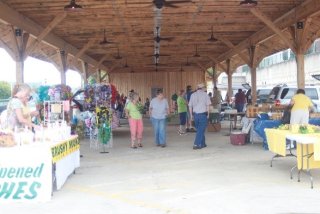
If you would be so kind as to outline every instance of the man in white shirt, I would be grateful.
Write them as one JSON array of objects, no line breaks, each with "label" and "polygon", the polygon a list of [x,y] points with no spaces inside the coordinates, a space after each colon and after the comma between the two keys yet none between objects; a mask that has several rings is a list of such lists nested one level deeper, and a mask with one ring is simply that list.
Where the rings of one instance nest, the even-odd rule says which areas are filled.
[{"label": "man in white shirt", "polygon": [[207,126],[209,115],[209,106],[211,102],[209,97],[205,91],[206,86],[202,83],[200,83],[199,85],[198,83],[197,91],[192,94],[190,100],[189,104],[188,104],[191,117],[191,120],[194,120],[196,131],[196,135],[194,143],[193,149],[200,149],[206,147],[205,138],[205,131]]}]

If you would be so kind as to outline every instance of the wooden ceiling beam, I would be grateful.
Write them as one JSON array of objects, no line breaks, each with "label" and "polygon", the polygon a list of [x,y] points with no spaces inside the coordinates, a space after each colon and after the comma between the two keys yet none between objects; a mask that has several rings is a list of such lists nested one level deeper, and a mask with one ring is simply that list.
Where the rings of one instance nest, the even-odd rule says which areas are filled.
[{"label": "wooden ceiling beam", "polygon": [[72,61],[72,63],[77,63],[78,58],[80,58],[85,52],[86,51],[91,47],[93,46],[93,44],[97,41],[94,39],[90,40],[81,48],[82,49],[77,52]]},{"label": "wooden ceiling beam", "polygon": [[[280,17],[276,19],[273,23],[280,29],[283,29],[291,25],[297,21],[295,20],[301,20],[315,13],[318,13],[320,9],[320,4],[319,0],[307,0],[302,3],[302,4],[286,13]],[[217,59],[220,62],[224,61],[233,56],[238,54],[241,51],[251,46],[252,45],[256,45],[263,41],[267,38],[274,35],[274,33],[268,28],[270,27],[264,27],[263,29],[253,34],[249,37],[241,42],[234,48],[220,55]]]},{"label": "wooden ceiling beam", "polygon": [[13,43],[13,48],[16,56],[15,59],[18,60],[19,54],[19,48],[20,50],[19,46],[18,41],[16,37],[15,29],[13,25],[11,25],[11,28],[10,39]]},{"label": "wooden ceiling beam", "polygon": [[97,65],[96,66],[97,68],[107,59],[108,55],[109,54],[105,54],[99,61]]},{"label": "wooden ceiling beam", "polygon": [[37,38],[30,43],[27,47],[26,53],[25,56],[26,57],[32,52],[45,37],[52,31],[55,27],[56,26],[68,15],[66,14],[68,13],[64,12],[63,13],[56,16],[38,36]]},{"label": "wooden ceiling beam", "polygon": [[274,32],[281,38],[281,40],[285,42],[288,47],[294,52],[298,51],[297,50],[297,47],[295,43],[284,35],[284,33],[265,15],[259,10],[257,8],[253,8],[249,11],[254,15],[260,20],[264,23]]},{"label": "wooden ceiling beam", "polygon": [[16,61],[16,56],[17,58],[15,51],[11,49],[11,47],[5,42],[0,38],[0,46],[4,48],[12,58],[12,59]]},{"label": "wooden ceiling beam", "polygon": [[[235,48],[235,45],[229,40],[220,36],[217,36],[219,37],[215,37],[219,40],[227,46],[227,47],[231,49]],[[244,54],[240,53],[239,54],[240,58],[247,64],[251,63],[250,62],[248,58],[248,56],[247,58]]]},{"label": "wooden ceiling beam", "polygon": [[[126,36],[127,34],[126,40],[127,41],[125,41],[128,47],[133,51],[134,55],[134,57],[132,57],[133,60],[137,62],[137,64],[142,64],[141,63],[139,63],[139,59],[135,56],[138,56],[138,51],[137,51],[135,46],[131,44],[135,43],[134,42],[131,38],[133,37],[132,32],[134,30],[130,29],[128,31],[128,24],[126,21],[125,15],[120,12],[121,8],[122,5],[118,4],[117,1],[118,0],[112,0],[112,6],[115,17],[116,17],[115,20],[117,23],[125,33]],[[122,10],[125,11],[127,10]],[[123,6],[122,8],[124,8]]]},{"label": "wooden ceiling beam", "polygon": [[[7,5],[1,1],[0,2],[0,17],[4,22],[9,23],[22,29],[37,37],[44,29],[44,28],[28,18],[24,16],[20,13],[14,10]],[[63,49],[68,53],[74,56],[78,53],[78,49],[65,41],[62,39],[51,33],[48,33],[46,37],[44,39],[46,42],[59,49]],[[80,59],[90,64],[96,64],[97,62],[92,58],[86,55],[82,55]],[[108,68],[102,65],[101,66],[100,68],[104,70],[108,70]]]},{"label": "wooden ceiling beam", "polygon": [[307,36],[307,32],[309,32],[311,25],[312,21],[312,17],[308,17],[305,21],[304,24],[304,28],[302,29],[300,41],[299,39],[298,43],[302,46],[301,48],[304,54],[306,52],[310,44],[307,41],[308,37]]},{"label": "wooden ceiling beam", "polygon": [[227,71],[227,69],[224,65],[219,62],[218,61],[218,60],[212,57],[208,56],[209,59],[211,60],[219,67],[225,72]]}]

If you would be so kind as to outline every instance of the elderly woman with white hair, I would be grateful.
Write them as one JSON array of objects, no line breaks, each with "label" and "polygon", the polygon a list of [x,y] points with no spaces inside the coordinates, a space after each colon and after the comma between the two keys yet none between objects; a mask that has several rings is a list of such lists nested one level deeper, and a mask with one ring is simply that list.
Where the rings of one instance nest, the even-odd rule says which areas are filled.
[{"label": "elderly woman with white hair", "polygon": [[[131,148],[136,149],[137,147],[141,147],[143,146],[141,140],[142,142],[143,126],[142,115],[140,111],[139,110],[139,102],[138,104],[139,97],[138,93],[134,92],[130,92],[129,97],[129,101],[125,108],[126,115],[128,119],[130,128],[131,138]],[[136,146],[136,141],[137,141],[137,145]]]}]

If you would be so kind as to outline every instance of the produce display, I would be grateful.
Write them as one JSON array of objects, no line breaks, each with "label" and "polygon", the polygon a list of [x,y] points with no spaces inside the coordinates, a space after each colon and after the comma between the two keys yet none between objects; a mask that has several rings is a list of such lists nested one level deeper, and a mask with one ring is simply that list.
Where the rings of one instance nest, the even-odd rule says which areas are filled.
[{"label": "produce display", "polygon": [[283,124],[279,126],[278,129],[283,130],[289,130],[294,133],[306,134],[319,133],[320,133],[320,126],[312,125],[311,124],[301,125],[297,124],[293,125],[287,124]]}]

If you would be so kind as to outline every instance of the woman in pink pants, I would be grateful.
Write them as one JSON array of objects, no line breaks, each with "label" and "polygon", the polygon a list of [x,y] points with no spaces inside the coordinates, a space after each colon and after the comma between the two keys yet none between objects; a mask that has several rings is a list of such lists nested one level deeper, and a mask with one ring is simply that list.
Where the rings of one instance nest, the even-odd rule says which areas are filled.
[{"label": "woman in pink pants", "polygon": [[[131,148],[137,149],[137,146],[142,147],[142,142],[141,144],[142,139],[143,127],[142,115],[139,110],[139,102],[138,104],[139,97],[137,93],[132,91],[129,95],[129,101],[125,108],[126,113],[129,123],[131,135]],[[136,146],[136,142],[137,140],[137,144]]]}]

